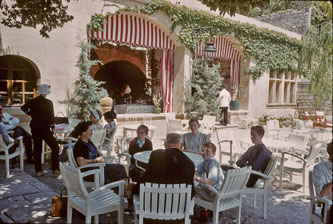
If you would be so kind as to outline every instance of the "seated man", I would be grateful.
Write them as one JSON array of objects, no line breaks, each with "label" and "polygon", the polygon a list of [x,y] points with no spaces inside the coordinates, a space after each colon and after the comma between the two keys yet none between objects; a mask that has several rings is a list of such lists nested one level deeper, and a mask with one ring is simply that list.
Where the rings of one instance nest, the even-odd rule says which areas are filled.
[{"label": "seated man", "polygon": [[[181,135],[174,133],[169,133],[166,138],[165,149],[161,149],[155,150],[151,153],[149,160],[148,167],[146,171],[140,180],[140,183],[151,182],[151,183],[170,184],[179,184],[183,183],[192,185],[192,196],[195,194],[193,180],[194,177],[195,167],[192,161],[181,151],[183,144],[183,139]],[[134,195],[139,192],[139,182],[133,190]]]},{"label": "seated man", "polygon": [[[253,126],[251,129],[251,137],[252,143],[256,144],[255,145],[250,147],[243,155],[241,155],[237,162],[236,161],[237,166],[241,167],[248,166],[252,166],[252,170],[259,171],[263,172],[265,170],[270,158],[272,154],[272,152],[266,148],[267,147],[263,144],[262,139],[264,135],[264,129],[260,126]],[[246,186],[249,187],[253,187],[256,183],[259,178],[259,176],[254,174],[251,174],[247,184]]]},{"label": "seated man", "polygon": [[19,126],[18,127],[19,121],[19,119],[7,113],[3,112],[4,108],[4,107],[1,103],[0,106],[0,116],[1,120],[0,125],[1,127],[0,134],[2,134],[5,142],[8,144],[14,141],[8,134],[8,131],[14,131],[13,135],[13,139],[18,137],[23,136],[23,142],[25,147],[25,151],[27,156],[27,162],[32,164],[34,163],[32,149],[32,137],[26,130]]},{"label": "seated man", "polygon": [[[219,190],[222,185],[223,181],[224,178],[223,173],[219,164],[214,157],[215,157],[216,151],[216,146],[212,143],[206,143],[202,145],[202,156],[204,160],[204,161],[197,165],[197,174],[201,176],[194,175],[194,180],[197,180],[200,184],[195,187],[196,193],[198,197],[204,199],[202,200],[210,201],[214,201],[215,197],[216,196],[210,192],[204,184],[208,184],[212,186],[217,190]],[[206,177],[201,177],[202,174],[206,174]]]},{"label": "seated man", "polygon": [[[329,155],[329,159],[328,160],[324,160],[322,161],[314,167],[312,175],[313,180],[315,188],[316,195],[321,197],[325,197],[330,200],[332,201],[332,186],[333,188],[332,181],[332,172],[333,152],[333,142],[330,142],[327,146],[327,151]],[[332,216],[332,207],[331,205],[330,212],[330,220],[333,220],[331,216]],[[323,207],[322,211],[322,215],[323,215],[324,209]]]}]

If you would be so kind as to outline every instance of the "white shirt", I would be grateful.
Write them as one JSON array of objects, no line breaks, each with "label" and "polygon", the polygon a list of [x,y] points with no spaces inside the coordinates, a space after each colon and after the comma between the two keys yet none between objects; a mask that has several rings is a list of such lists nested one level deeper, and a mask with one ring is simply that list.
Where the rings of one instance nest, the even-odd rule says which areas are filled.
[{"label": "white shirt", "polygon": [[222,107],[229,107],[229,105],[231,101],[231,96],[229,92],[225,89],[224,88],[221,92],[220,90],[219,97],[219,102],[220,100],[219,106]]},{"label": "white shirt", "polygon": [[[7,113],[2,113],[3,115],[3,117],[1,121],[4,127],[7,131],[14,129],[19,123],[20,122],[18,118],[14,117],[11,115]],[[7,122],[10,124],[5,124],[5,122]]]},{"label": "white shirt", "polygon": [[[324,160],[315,166],[313,170],[312,177],[314,184],[317,197],[318,196],[320,196],[320,192],[324,186],[326,184],[332,182],[332,162],[329,160]],[[328,195],[325,197],[331,200],[332,200],[332,194]]]}]

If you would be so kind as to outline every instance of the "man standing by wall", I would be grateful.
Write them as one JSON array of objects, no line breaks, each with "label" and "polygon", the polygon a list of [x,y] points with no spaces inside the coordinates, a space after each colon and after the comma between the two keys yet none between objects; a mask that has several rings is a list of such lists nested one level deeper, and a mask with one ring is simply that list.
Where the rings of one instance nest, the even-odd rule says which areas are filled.
[{"label": "man standing by wall", "polygon": [[224,126],[227,126],[228,120],[228,111],[229,105],[231,101],[231,96],[229,92],[225,89],[225,85],[222,85],[222,89],[219,94],[219,99],[220,103],[219,106],[221,110],[221,117],[223,117],[223,120],[221,120],[221,124]]},{"label": "man standing by wall", "polygon": [[60,175],[59,166],[59,147],[57,141],[53,135],[54,131],[54,112],[53,105],[52,101],[45,98],[51,92],[46,84],[41,84],[39,89],[37,92],[39,96],[31,100],[21,107],[22,111],[31,116],[32,120],[31,120],[30,124],[32,135],[34,142],[34,149],[35,169],[37,177],[44,175],[45,173],[42,168],[41,161],[42,143],[43,139],[49,147],[50,147],[52,151],[51,156],[53,175],[55,177]]}]

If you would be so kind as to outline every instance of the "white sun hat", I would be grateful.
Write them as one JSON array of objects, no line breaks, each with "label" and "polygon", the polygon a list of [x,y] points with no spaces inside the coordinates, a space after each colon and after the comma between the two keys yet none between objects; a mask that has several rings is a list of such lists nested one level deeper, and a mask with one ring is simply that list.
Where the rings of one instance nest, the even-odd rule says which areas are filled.
[{"label": "white sun hat", "polygon": [[51,93],[51,90],[50,92],[49,88],[47,84],[40,84],[39,89],[37,92],[37,94],[46,94],[46,95]]}]

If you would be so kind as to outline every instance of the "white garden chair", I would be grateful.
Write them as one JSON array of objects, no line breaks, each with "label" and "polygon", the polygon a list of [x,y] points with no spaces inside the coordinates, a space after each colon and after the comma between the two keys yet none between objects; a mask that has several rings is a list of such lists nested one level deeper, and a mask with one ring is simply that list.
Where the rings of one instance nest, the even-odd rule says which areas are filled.
[{"label": "white garden chair", "polygon": [[24,165],[24,154],[23,137],[21,136],[17,138],[15,138],[19,140],[19,144],[18,146],[13,153],[9,153],[9,149],[15,144],[13,143],[11,143],[7,145],[5,143],[3,140],[2,135],[0,138],[0,152],[2,152],[2,154],[0,154],[0,160],[5,160],[6,174],[6,178],[8,178],[10,173],[9,164],[10,159],[17,157],[21,158],[20,159],[20,168],[23,173]]},{"label": "white garden chair", "polygon": [[[227,129],[217,129],[217,137],[219,148],[219,163],[222,164],[222,155],[225,155],[230,157],[229,161],[230,166],[233,166],[234,162],[235,162],[233,152],[233,143],[234,139],[231,130]],[[223,151],[223,146],[227,145],[225,143],[229,144],[229,152],[225,151]]]},{"label": "white garden chair", "polygon": [[289,135],[289,142],[291,143],[291,147],[290,151],[293,153],[300,154],[308,154],[308,150],[307,149],[310,138],[308,135],[294,134],[293,133]]},{"label": "white garden chair", "polygon": [[73,138],[69,138],[69,147],[67,150],[68,159],[69,163],[71,166],[80,170],[87,168],[99,168],[99,176],[98,181],[95,177],[94,181],[95,180],[94,182],[84,181],[85,186],[88,188],[97,188],[95,187],[104,185],[104,168],[105,164],[103,163],[93,163],[82,166],[78,166],[76,161],[74,157],[72,146],[72,142],[77,141],[77,139]]},{"label": "white garden chair", "polygon": [[213,223],[216,224],[218,223],[219,212],[222,211],[233,208],[237,208],[237,223],[240,224],[241,212],[242,197],[242,193],[248,181],[250,175],[251,167],[245,167],[237,169],[229,169],[226,174],[226,177],[221,187],[218,192],[214,187],[207,184],[206,183],[206,187],[215,195],[215,200],[212,202],[206,201],[195,196],[195,204],[205,208],[209,210],[213,211]]},{"label": "white garden chair", "polygon": [[[280,190],[282,190],[282,188],[283,176],[284,172],[289,172],[290,180],[291,182],[293,173],[298,173],[302,174],[303,192],[305,192],[305,186],[306,180],[305,182],[306,174],[307,170],[312,169],[314,165],[315,160],[318,156],[322,148],[322,144],[319,144],[321,143],[311,146],[309,155],[308,155],[304,158],[294,153],[288,152],[282,152],[282,156],[280,165],[278,165],[278,169],[280,170]],[[285,155],[289,155],[290,156],[286,162],[285,160]]]},{"label": "white garden chair", "polygon": [[279,125],[279,121],[277,120],[269,120],[268,122],[267,120],[266,127],[266,136],[269,138],[275,139],[279,139],[280,129]]},{"label": "white garden chair", "polygon": [[256,208],[256,203],[257,195],[262,195],[263,197],[263,219],[266,219],[267,210],[268,194],[268,190],[271,179],[272,181],[272,176],[275,169],[277,159],[273,155],[270,159],[268,164],[264,172],[264,173],[259,172],[254,170],[251,170],[250,174],[255,174],[260,176],[260,178],[261,179],[257,180],[262,182],[262,185],[259,185],[257,181],[257,184],[253,187],[249,188],[245,188],[243,191],[244,194],[253,194],[254,196],[254,208]]},{"label": "white garden chair", "polygon": [[103,129],[96,129],[98,130],[93,130],[92,136],[91,137],[91,141],[93,142],[97,149],[101,151],[103,146],[105,135],[105,130]]},{"label": "white garden chair", "polygon": [[[309,196],[310,202],[310,224],[317,223],[329,223],[329,212],[332,205],[332,201],[326,198],[321,197],[315,195],[314,186],[314,184],[312,178],[312,171],[309,171],[309,190],[310,198]],[[325,206],[324,215],[323,217],[321,213],[322,207],[323,206]],[[322,206],[317,206],[320,205]]]},{"label": "white garden chair", "polygon": [[183,128],[181,120],[175,119],[168,119],[167,128],[167,133],[174,133],[183,134],[187,132],[187,129],[185,128]]},{"label": "white garden chair", "polygon": [[140,186],[140,195],[134,195],[133,201],[135,212],[135,220],[137,224],[137,215],[139,215],[139,224],[143,224],[143,219],[146,218],[156,220],[177,220],[184,219],[184,224],[189,224],[190,222],[189,216],[192,212],[193,208],[193,203],[191,203],[191,185],[181,184],[161,184],[142,183]]},{"label": "white garden chair", "polygon": [[210,136],[213,134],[216,120],[216,116],[214,116],[204,115],[202,121],[199,123],[201,123],[200,132],[204,133]]},{"label": "white garden chair", "polygon": [[[119,181],[115,182],[102,186],[96,186],[95,190],[91,192],[88,192],[85,186],[83,181],[83,177],[90,175],[94,175],[97,180],[100,175],[100,169],[95,169],[87,171],[88,172],[81,173],[80,169],[77,169],[65,163],[60,163],[60,170],[66,187],[68,192],[67,211],[67,223],[72,223],[72,212],[73,208],[80,212],[82,214],[86,216],[85,223],[91,223],[92,216],[94,216],[94,222],[99,223],[98,219],[99,214],[103,214],[115,211],[118,211],[118,223],[123,223],[123,218],[124,208],[128,207],[127,201],[124,197],[124,189],[125,181]],[[117,195],[111,188],[120,188]]]},{"label": "white garden chair", "polygon": [[69,125],[73,130],[80,122],[84,121],[83,120],[75,118],[73,118],[69,117],[68,120]]}]

